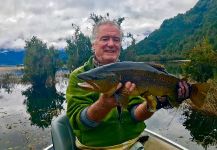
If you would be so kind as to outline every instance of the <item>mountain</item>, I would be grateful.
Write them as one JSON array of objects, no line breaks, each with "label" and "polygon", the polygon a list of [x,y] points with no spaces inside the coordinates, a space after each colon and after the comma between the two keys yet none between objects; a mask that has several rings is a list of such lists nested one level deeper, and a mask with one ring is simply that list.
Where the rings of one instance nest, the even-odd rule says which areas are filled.
[{"label": "mountain", "polygon": [[[0,66],[7,66],[22,65],[24,60],[25,54],[25,50],[23,49],[18,50],[10,49],[0,49]],[[67,59],[67,55],[64,49],[63,50],[59,50],[59,58],[64,61],[68,60]]]},{"label": "mountain", "polygon": [[8,66],[19,65],[23,64],[23,60],[25,55],[25,51],[24,50],[16,51],[9,49],[11,50],[5,49],[0,49],[0,66]]},{"label": "mountain", "polygon": [[135,53],[138,55],[149,54],[170,53],[174,53],[179,54],[186,50],[191,49],[205,38],[208,38],[209,42],[213,45],[216,50],[217,48],[217,0],[199,0],[195,6],[184,14],[180,14],[170,19],[165,20],[160,27],[160,28],[151,33],[148,37],[137,43],[134,47]]}]

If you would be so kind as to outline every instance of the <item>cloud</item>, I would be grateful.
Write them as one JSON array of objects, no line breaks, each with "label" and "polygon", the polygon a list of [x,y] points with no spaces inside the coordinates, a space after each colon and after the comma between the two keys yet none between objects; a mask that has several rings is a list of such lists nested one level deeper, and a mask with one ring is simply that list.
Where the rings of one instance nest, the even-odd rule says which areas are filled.
[{"label": "cloud", "polygon": [[103,0],[100,1],[96,0],[46,0],[24,0],[20,1],[14,0],[8,0],[0,3],[0,48],[23,48],[25,44],[25,40],[29,40],[33,35],[38,37],[49,45],[53,45],[58,48],[62,48],[66,46],[65,39],[71,37],[73,33],[73,30],[71,24],[74,23],[80,26],[82,31],[89,36],[91,23],[88,19],[90,13],[94,13],[104,15],[108,12],[113,18],[122,17],[126,18],[122,26],[125,32],[130,32],[136,35],[139,38],[136,40],[140,40],[159,27],[163,20],[170,18],[180,13],[184,13],[195,5],[198,0],[184,0],[180,1],[174,0],[121,0],[118,1],[114,0],[107,1]]}]

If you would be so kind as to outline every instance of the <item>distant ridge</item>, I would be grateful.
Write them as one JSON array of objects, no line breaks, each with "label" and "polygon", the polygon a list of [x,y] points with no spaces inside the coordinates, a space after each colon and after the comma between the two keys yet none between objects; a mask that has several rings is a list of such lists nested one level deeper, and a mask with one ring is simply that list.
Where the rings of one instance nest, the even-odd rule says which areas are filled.
[{"label": "distant ridge", "polygon": [[160,28],[151,33],[148,37],[137,43],[134,48],[136,55],[151,54],[158,54],[163,52],[172,53],[180,53],[183,51],[191,49],[197,44],[202,41],[204,37],[208,38],[209,42],[213,45],[216,50],[217,48],[217,0],[199,0],[195,6],[184,14],[179,14],[175,17],[170,19],[165,20],[160,27]]},{"label": "distant ridge", "polygon": [[[23,49],[16,50],[14,49],[0,49],[0,66],[10,66],[23,65],[23,63],[25,55],[25,50]],[[67,57],[67,56],[64,50],[62,48],[59,52],[59,56],[61,60],[66,61]]]},{"label": "distant ridge", "polygon": [[10,50],[1,49],[0,52],[0,66],[8,66],[21,65],[23,64],[23,60],[25,55],[25,51],[24,50],[18,51],[14,51],[10,49]]}]

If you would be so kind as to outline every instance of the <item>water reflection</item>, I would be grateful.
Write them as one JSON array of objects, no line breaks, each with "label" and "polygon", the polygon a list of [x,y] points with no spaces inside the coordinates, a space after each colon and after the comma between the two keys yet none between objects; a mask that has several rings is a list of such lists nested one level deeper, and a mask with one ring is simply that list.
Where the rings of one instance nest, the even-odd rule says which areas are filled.
[{"label": "water reflection", "polygon": [[27,112],[29,113],[31,117],[29,119],[33,125],[35,125],[39,127],[44,128],[48,127],[51,123],[52,119],[54,116],[58,116],[63,108],[63,106],[62,105],[65,99],[63,93],[59,93],[57,92],[55,87],[31,87],[21,93],[26,96],[26,100],[25,98],[24,103],[26,106]]},{"label": "water reflection", "polygon": [[[185,111],[183,113],[186,118],[183,124],[187,130],[189,130],[192,137],[192,141],[193,141],[201,145],[206,149],[211,146],[216,146],[217,144],[217,125],[216,104],[216,100],[215,96],[217,91],[216,88],[217,82],[213,80],[210,80],[210,89],[207,97],[206,102],[202,108],[195,109],[191,110],[188,109]],[[187,72],[189,71],[184,68],[185,63],[174,63],[170,62],[172,63],[166,63],[164,64],[168,72],[179,77],[183,76],[185,72],[192,76],[191,72]],[[200,73],[196,75],[199,76],[203,73]],[[194,76],[193,79],[195,78]]]},{"label": "water reflection", "polygon": [[[16,86],[22,84],[19,82],[15,82],[16,78],[12,79],[11,77],[4,76],[3,78],[0,74],[0,89],[2,88],[4,90],[0,90],[0,105],[1,103],[0,112],[0,121],[2,124],[0,125],[1,131],[3,127],[6,132],[11,134],[1,134],[0,143],[0,148],[3,144],[7,147],[12,147],[12,143],[16,143],[17,136],[14,132],[16,131],[23,132],[28,135],[28,131],[32,133],[27,138],[30,142],[28,143],[33,143],[37,142],[36,146],[37,145],[42,145],[39,141],[41,142],[50,143],[49,127],[53,117],[59,115],[63,109],[63,103],[65,99],[63,94],[56,91],[59,91],[65,92],[67,87],[68,79],[63,76],[60,73],[57,77],[57,81],[58,81],[56,85],[57,89],[54,87],[50,88],[42,87],[39,88],[33,87],[28,88],[28,86]],[[195,149],[216,149],[217,141],[217,118],[215,117],[208,116],[199,112],[188,110],[184,112],[185,118],[180,122],[179,120],[172,125],[170,125],[170,129],[168,129],[168,121],[171,122],[171,112],[167,113],[163,111],[158,114],[161,114],[159,118],[150,117],[154,121],[150,123],[150,127],[154,130],[161,130],[164,135],[174,139],[174,135],[178,134],[177,135],[177,141],[184,145],[183,146],[187,147],[190,145],[194,145],[190,148]],[[179,77],[183,72],[180,66],[182,63],[175,63],[171,62],[173,63],[164,64],[168,72],[175,75]],[[15,140],[11,140],[11,143],[6,143],[7,141],[1,139],[7,139],[7,136]],[[29,118],[25,118],[26,115],[26,111],[30,116]],[[35,125],[29,127],[29,123],[28,119],[30,120],[32,125]],[[18,144],[23,145],[27,144],[22,141]],[[8,125],[11,125],[12,129],[7,129]],[[182,132],[181,136],[184,138],[179,138],[180,133],[176,132]],[[25,96],[21,96],[20,91],[26,90],[21,94]],[[212,90],[216,90],[216,83]],[[178,116],[174,115],[174,118],[180,119]],[[189,142],[188,138],[192,138],[192,141]],[[214,104],[213,102],[212,107],[217,108]],[[182,122],[185,127],[185,129],[182,128]],[[17,109],[13,109],[13,107],[18,107]],[[47,137],[42,140],[41,137]],[[36,133],[40,133],[40,135],[36,135]],[[41,140],[36,141],[35,139],[39,139]],[[24,99],[24,106],[22,103]],[[162,119],[163,116],[166,119]],[[164,126],[166,126],[166,131],[164,127]],[[187,142],[185,143],[186,138]],[[14,127],[14,123],[16,127]],[[17,137],[21,139],[23,138]],[[11,94],[4,94],[9,93]],[[196,146],[201,145],[203,146]]]},{"label": "water reflection", "polygon": [[194,141],[202,145],[206,150],[209,146],[213,146],[217,145],[217,117],[215,116],[208,116],[200,112],[196,111],[185,111],[184,114],[185,117],[186,115],[186,119],[182,126],[184,126],[189,130],[192,137],[192,141]]},{"label": "water reflection", "polygon": [[11,93],[12,93],[12,91],[14,88],[15,83],[18,83],[19,81],[19,79],[17,78],[18,77],[10,73],[5,73],[7,74],[1,74],[0,77],[0,89],[4,89],[6,91],[4,92]]}]

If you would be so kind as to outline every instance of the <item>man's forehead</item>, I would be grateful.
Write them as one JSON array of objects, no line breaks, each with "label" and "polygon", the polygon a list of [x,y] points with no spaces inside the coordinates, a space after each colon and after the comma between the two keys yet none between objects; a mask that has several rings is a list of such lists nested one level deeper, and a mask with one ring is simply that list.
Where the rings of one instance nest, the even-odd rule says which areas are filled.
[{"label": "man's forehead", "polygon": [[110,37],[121,37],[121,34],[119,30],[100,30],[97,35],[99,37],[107,37],[105,36]]},{"label": "man's forehead", "polygon": [[101,25],[98,29],[98,32],[116,32],[120,33],[120,29],[114,25],[106,24],[105,25]]},{"label": "man's forehead", "polygon": [[118,35],[100,35],[102,36],[98,36],[98,38],[116,38],[120,39],[121,37]]}]

